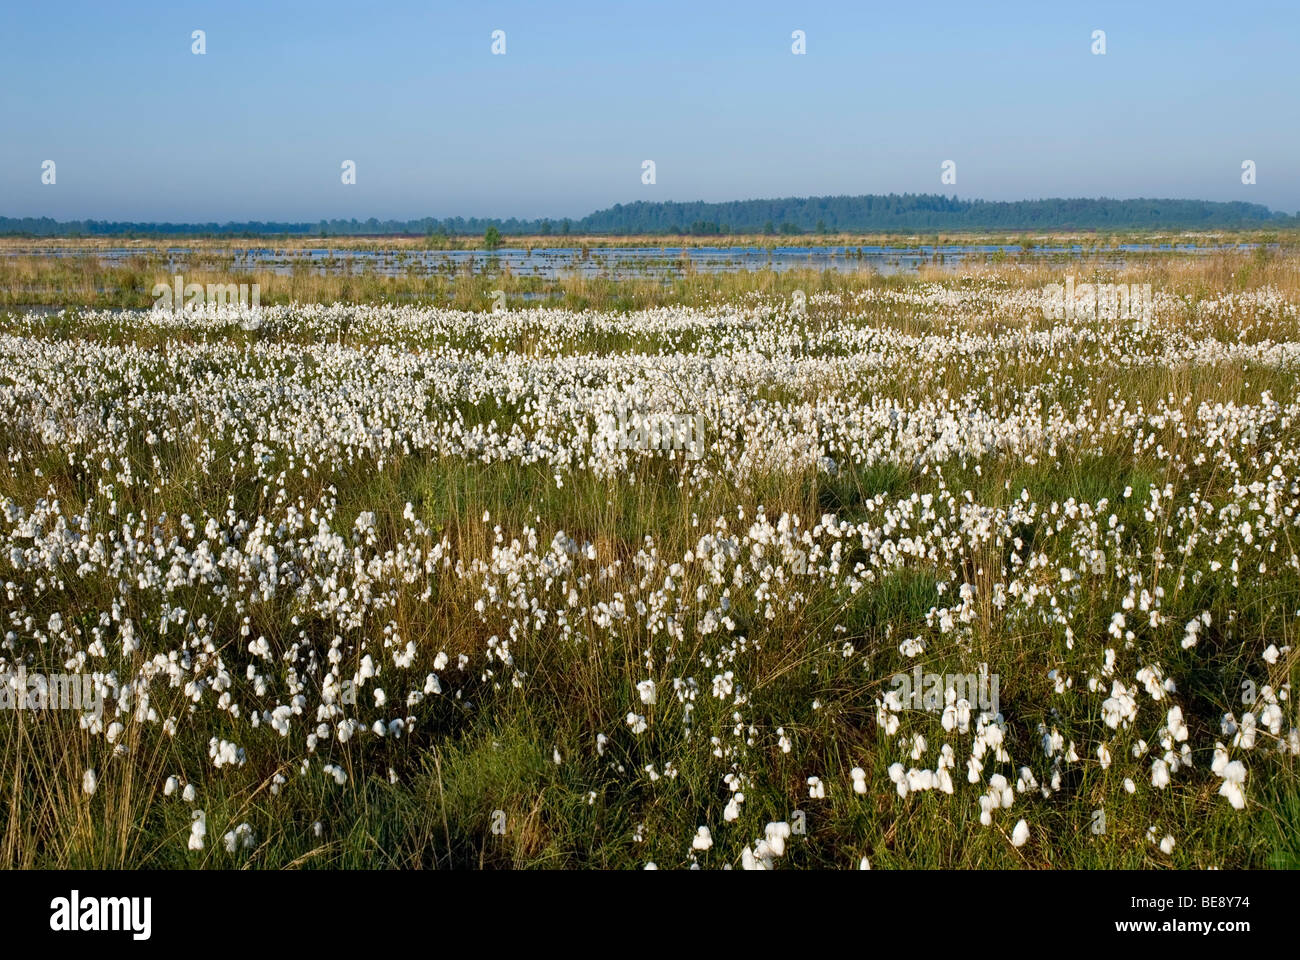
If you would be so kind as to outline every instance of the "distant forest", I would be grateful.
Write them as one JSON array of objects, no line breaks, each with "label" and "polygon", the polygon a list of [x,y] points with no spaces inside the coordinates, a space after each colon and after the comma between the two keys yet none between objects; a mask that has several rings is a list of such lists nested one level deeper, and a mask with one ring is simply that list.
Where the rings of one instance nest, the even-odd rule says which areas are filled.
[{"label": "distant forest", "polygon": [[281,235],[326,236],[391,235],[477,236],[494,226],[502,235],[637,234],[720,236],[735,234],[798,235],[803,234],[945,231],[1044,230],[1121,230],[1224,228],[1262,229],[1300,227],[1300,211],[1293,217],[1254,203],[1166,199],[1048,199],[1005,202],[961,199],[930,194],[893,194],[752,200],[717,203],[695,202],[642,202],[619,204],[578,219],[425,218],[412,220],[323,220],[317,223],[260,222],[204,223],[141,223],[87,220],[59,222],[49,218],[0,218],[0,236],[264,236]]}]

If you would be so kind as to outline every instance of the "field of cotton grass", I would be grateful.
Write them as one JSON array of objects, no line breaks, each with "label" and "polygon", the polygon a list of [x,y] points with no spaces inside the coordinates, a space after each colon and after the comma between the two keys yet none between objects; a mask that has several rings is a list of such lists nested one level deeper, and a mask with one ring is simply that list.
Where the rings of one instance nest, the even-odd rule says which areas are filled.
[{"label": "field of cotton grass", "polygon": [[[1148,317],[1044,319],[1040,284],[1012,271],[874,282],[864,275],[803,297],[751,291],[715,302],[617,311],[296,304],[244,310],[0,313],[0,670],[11,683],[0,721],[0,862],[12,867],[1224,868],[1300,866],[1300,725],[1292,693],[1300,652],[1300,289],[1293,260],[1254,277],[1168,270]],[[12,678],[90,675],[103,711],[40,709]],[[948,688],[917,704],[900,696],[895,675],[995,675],[996,710]],[[626,440],[627,412],[649,423],[703,416],[698,450]]]}]

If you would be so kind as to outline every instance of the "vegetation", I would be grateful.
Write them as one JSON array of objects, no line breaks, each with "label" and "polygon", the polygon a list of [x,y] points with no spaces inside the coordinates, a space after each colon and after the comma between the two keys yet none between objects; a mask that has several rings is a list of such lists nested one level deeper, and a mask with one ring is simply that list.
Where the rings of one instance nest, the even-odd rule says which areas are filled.
[{"label": "vegetation", "polygon": [[[154,286],[182,272],[186,282],[258,284],[261,304],[358,302],[442,305],[469,310],[491,309],[496,289],[505,291],[509,303],[624,311],[671,305],[707,306],[754,294],[786,296],[798,288],[806,292],[842,291],[855,285],[904,282],[875,275],[848,252],[836,269],[738,270],[714,274],[690,269],[690,263],[624,257],[614,248],[601,253],[609,268],[590,272],[590,248],[576,249],[554,277],[505,268],[500,260],[489,256],[426,265],[407,255],[402,247],[385,248],[381,260],[352,260],[346,246],[331,247],[327,257],[304,257],[299,248],[285,247],[273,262],[248,265],[244,247],[192,244],[190,253],[180,256],[149,250],[118,260],[103,260],[96,240],[9,252],[0,244],[0,307],[63,306],[146,308],[155,303]],[[1284,244],[1278,250],[1260,248],[1253,252],[1225,251],[1191,258],[1173,253],[1128,254],[1131,275],[1164,288],[1198,278],[1202,295],[1213,289],[1240,290],[1267,283],[1293,289],[1299,248]],[[1089,243],[1088,254],[1048,257],[984,254],[985,263],[962,261],[966,271],[1003,270],[1011,282],[1037,285],[1060,281],[1067,270],[1084,276],[1099,268],[1087,258],[1106,256],[1111,244],[1062,235],[1050,244]],[[945,242],[945,237],[877,237],[864,240],[882,246]],[[420,247],[453,248],[455,239],[443,242],[415,241]],[[1247,239],[1260,244],[1275,243],[1278,235],[1254,234]],[[1125,240],[1161,244],[1170,238],[1132,236]],[[937,262],[920,273],[927,278],[944,268]],[[981,240],[1005,244],[1017,238],[990,236]],[[358,243],[355,249],[372,250],[372,245]],[[643,273],[641,265],[657,267]]]},{"label": "vegetation", "polygon": [[[597,211],[574,221],[564,218],[558,232],[616,236],[633,234],[718,236],[733,233],[774,233],[773,224],[781,224],[781,234],[806,234],[930,230],[1126,230],[1293,228],[1300,226],[1298,219],[1254,203],[1167,199],[1050,199],[1016,202],[969,200],[930,194],[891,194],[750,200],[719,203],[640,201]],[[143,223],[0,217],[0,235],[49,236],[151,236],[155,235],[226,236],[374,236],[443,234],[449,236],[477,236],[494,227],[504,235],[552,235],[555,227],[550,219],[426,218],[407,220],[323,220],[319,222]]]},{"label": "vegetation", "polygon": [[[68,311],[50,316],[0,312],[0,671],[96,676],[108,695],[102,723],[83,724],[75,711],[0,710],[0,863],[24,867],[854,867],[1300,867],[1296,617],[1300,602],[1298,517],[1300,281],[1296,257],[1262,253],[1154,260],[1127,274],[1070,266],[1080,282],[1153,284],[1157,294],[1150,317],[1046,319],[1040,286],[1060,280],[1060,264],[913,277],[834,273],[693,275],[659,286],[573,279],[554,309],[496,311],[480,280],[455,276],[476,311],[346,304],[182,313]],[[960,719],[890,703],[895,674],[974,674],[982,663],[1001,680],[998,715]],[[616,418],[633,397],[650,414],[705,413],[702,456],[627,442]]]}]

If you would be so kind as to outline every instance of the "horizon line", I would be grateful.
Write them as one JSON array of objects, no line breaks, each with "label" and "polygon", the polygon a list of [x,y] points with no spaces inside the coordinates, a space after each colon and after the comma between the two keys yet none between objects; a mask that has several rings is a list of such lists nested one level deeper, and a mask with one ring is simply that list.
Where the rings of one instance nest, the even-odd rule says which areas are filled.
[{"label": "horizon line", "polygon": [[1028,197],[1012,200],[991,200],[979,197],[960,197],[955,194],[912,192],[852,193],[793,195],[723,200],[639,200],[622,201],[593,209],[580,216],[551,217],[491,216],[458,214],[441,216],[430,214],[402,217],[393,216],[364,218],[335,216],[322,216],[311,219],[289,218],[241,219],[163,219],[136,220],[119,217],[87,217],[60,219],[46,215],[13,216],[0,213],[0,220],[48,221],[58,225],[85,223],[158,227],[208,226],[225,227],[242,225],[271,224],[299,227],[312,227],[324,223],[363,223],[371,222],[410,223],[424,221],[476,221],[482,223],[576,223],[604,212],[636,206],[722,206],[755,203],[804,202],[820,200],[873,198],[923,198],[968,205],[983,204],[998,206],[1045,203],[1144,203],[1194,203],[1217,207],[1238,206],[1258,208],[1274,218],[1299,219],[1300,211],[1292,214],[1256,201],[1242,200],[1212,200],[1193,197],[1170,197],[1064,196]]}]

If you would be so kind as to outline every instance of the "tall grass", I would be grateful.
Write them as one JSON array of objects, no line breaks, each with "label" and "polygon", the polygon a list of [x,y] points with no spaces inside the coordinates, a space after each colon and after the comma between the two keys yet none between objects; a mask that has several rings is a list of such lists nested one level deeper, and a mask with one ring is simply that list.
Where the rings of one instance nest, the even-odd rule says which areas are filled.
[{"label": "tall grass", "polygon": [[[646,650],[687,663],[708,652],[695,636],[670,645],[640,632],[580,647],[541,627],[514,647],[530,678],[526,691],[465,675],[460,699],[445,697],[423,715],[415,750],[393,741],[350,742],[341,748],[346,786],[307,771],[270,728],[240,736],[250,761],[236,771],[214,771],[205,739],[159,736],[155,725],[126,722],[118,758],[65,714],[6,712],[0,718],[0,803],[7,817],[0,862],[10,867],[534,868],[683,865],[695,826],[720,823],[726,768],[677,724],[660,723],[639,740],[607,726],[633,704]],[[874,727],[874,702],[901,661],[898,639],[922,632],[941,595],[934,576],[917,565],[855,592],[809,584],[801,601],[761,616],[749,585],[734,592],[735,629],[755,644],[735,666],[750,693],[745,721],[769,734],[752,748],[744,816],[732,829],[752,840],[767,822],[806,813],[808,830],[783,861],[797,867],[847,867],[868,855],[875,867],[1300,867],[1300,781],[1292,758],[1254,789],[1250,820],[1235,815],[1201,779],[1126,797],[1096,764],[1081,766],[1066,795],[1035,808],[1035,829],[1051,841],[1013,848],[1002,830],[981,827],[974,804],[916,792],[901,801],[888,786],[893,753]],[[237,459],[241,441],[194,423],[176,423],[184,442],[162,445],[158,470],[139,444],[137,471],[168,480],[122,488],[117,510],[174,527],[181,516],[259,515],[276,502],[336,498],[341,529],[363,511],[376,512],[377,555],[400,548],[405,504],[463,563],[493,564],[497,525],[509,540],[531,525],[591,542],[601,558],[629,562],[650,534],[663,557],[680,557],[699,544],[702,518],[795,515],[857,521],[886,503],[967,490],[982,505],[1003,506],[1028,489],[1040,503],[1108,500],[1120,520],[1138,529],[1145,492],[1171,479],[1196,483],[1206,499],[1222,498],[1241,478],[1210,470],[1174,479],[1153,447],[1116,446],[1100,455],[1067,449],[1033,464],[1002,457],[945,466],[945,474],[891,463],[824,471],[775,469],[739,483],[683,484],[681,463],[642,459],[614,482],[575,470],[561,484],[543,467],[414,454],[302,476],[278,460],[279,486],[248,464],[208,477],[186,467],[202,444]],[[261,283],[263,303],[416,300],[487,311],[494,291],[544,294],[570,310],[632,311],[665,305],[704,307],[757,297],[779,302],[797,290],[848,294],[871,286],[916,292],[927,284],[998,283],[1029,288],[1058,281],[1067,265],[1012,263],[952,275],[928,269],[918,278],[824,271],[690,273],[668,282],[568,276],[553,281],[500,275],[386,276],[186,270],[186,280]],[[1121,395],[1150,409],[1165,396],[1243,403],[1266,389],[1284,403],[1298,392],[1290,370],[1090,368],[1078,383],[1012,356],[994,383],[980,384],[956,361],[944,382],[951,395],[1038,383],[1076,407]],[[1222,636],[1202,673],[1187,664],[1188,696],[1216,714],[1232,708],[1215,682],[1243,659],[1243,638],[1290,640],[1300,588],[1292,571],[1262,581],[1208,583],[1169,604],[1184,619],[1203,608],[1236,615],[1237,646]],[[974,652],[999,669],[1019,757],[1034,749],[1037,719],[1070,727],[1095,722],[1082,705],[1053,716],[1045,631],[1010,630],[984,606]],[[6,302],[140,306],[160,264],[149,259],[104,269],[93,258],[0,260]],[[1300,300],[1297,258],[1267,253],[1153,260],[1126,271],[1079,273],[1108,281],[1144,283],[1194,299],[1270,285]],[[488,634],[466,582],[442,570],[427,584],[398,584],[387,616],[424,653],[481,654]],[[84,468],[27,429],[0,421],[0,496],[26,506],[55,495],[71,513],[102,495]],[[192,334],[52,321],[42,329],[0,317],[0,331],[58,341],[83,338],[160,350]],[[83,610],[86,631],[116,600],[115,582],[81,582],[71,564],[45,594]],[[334,624],[293,622],[287,599],[256,604],[254,625],[282,650],[302,629],[325,634]],[[891,304],[866,306],[850,322],[923,336],[935,323],[928,311]],[[179,772],[199,788],[210,831],[203,851],[189,851],[190,807],[161,793],[166,776]],[[208,605],[218,650],[238,663],[243,644],[236,611]],[[731,705],[702,696],[695,725],[702,731],[730,729]],[[228,854],[218,837],[240,821],[254,823],[258,842],[252,854]],[[598,357],[628,347],[616,332],[562,345]],[[1115,598],[1098,596],[1078,617],[1103,637]],[[1161,857],[1144,837],[1154,823],[1179,834],[1175,858]],[[465,404],[463,422],[511,421],[508,407]],[[967,672],[961,650],[928,655],[926,670]],[[1024,316],[972,318],[973,333],[1024,327]],[[160,685],[156,709],[163,717],[187,710],[181,692]],[[973,555],[968,578],[982,584],[1004,557]],[[675,761],[676,775],[649,782],[623,774]],[[840,308],[811,304],[812,324],[848,323]],[[61,670],[58,650],[31,651],[32,669]],[[1089,830],[1095,807],[1114,796],[1103,836]],[[697,858],[706,867],[733,862],[722,842]],[[828,800],[808,803],[811,774],[828,781]],[[872,787],[857,795],[847,772],[860,763]],[[1277,684],[1297,674],[1295,652],[1275,670]],[[1069,544],[1043,544],[1055,564],[1069,562]],[[81,792],[83,771],[100,771],[94,797]],[[797,745],[787,754],[770,735],[779,726]],[[593,749],[595,730],[611,734],[608,756]],[[1172,428],[1161,442],[1193,459]],[[166,646],[147,626],[142,648]],[[367,337],[353,334],[338,344],[366,347]],[[305,336],[291,330],[276,335],[287,345]],[[1158,540],[1132,540],[1149,554]],[[854,667],[840,649],[853,642]],[[902,370],[898,395],[912,388]]]}]

